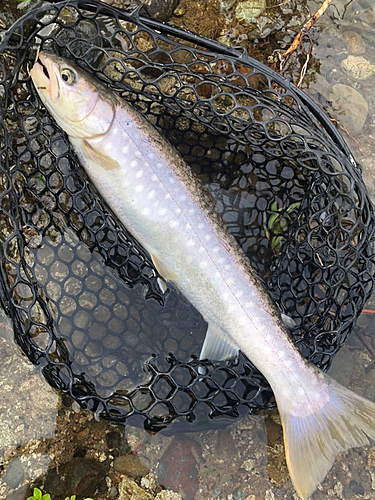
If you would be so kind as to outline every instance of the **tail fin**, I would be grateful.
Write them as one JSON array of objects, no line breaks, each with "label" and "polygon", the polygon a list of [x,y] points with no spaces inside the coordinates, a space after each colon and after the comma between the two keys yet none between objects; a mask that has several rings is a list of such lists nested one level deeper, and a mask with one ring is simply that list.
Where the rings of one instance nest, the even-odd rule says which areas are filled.
[{"label": "tail fin", "polygon": [[322,374],[329,386],[330,398],[324,407],[317,413],[302,417],[295,416],[283,410],[282,406],[278,406],[283,427],[286,458],[291,479],[297,492],[304,500],[308,499],[323,480],[331,468],[338,453],[352,448],[369,444],[369,438],[375,439],[375,404],[357,395],[339,384],[326,374]]}]

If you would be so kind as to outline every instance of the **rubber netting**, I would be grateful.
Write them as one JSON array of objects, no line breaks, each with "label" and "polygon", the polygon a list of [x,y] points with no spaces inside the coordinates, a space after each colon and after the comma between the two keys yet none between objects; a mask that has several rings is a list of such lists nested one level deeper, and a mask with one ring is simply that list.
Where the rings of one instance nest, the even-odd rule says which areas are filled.
[{"label": "rubber netting", "polygon": [[147,254],[112,214],[79,165],[67,139],[42,106],[28,74],[39,47],[71,58],[120,94],[151,121],[179,151],[213,197],[213,202],[267,287],[280,310],[295,321],[291,333],[302,354],[326,371],[350,332],[373,287],[374,212],[361,177],[360,168],[327,117],[295,86],[246,54],[151,19],[141,9],[128,14],[94,1],[78,0],[45,5],[28,13],[3,35],[0,50],[1,154],[0,195],[1,280],[3,305],[13,320],[16,341],[53,386],[70,395],[82,406],[115,421],[127,421],[153,430],[180,427],[196,429],[219,425],[275,404],[268,382],[243,355],[229,364],[197,360],[207,327],[199,313],[173,288],[163,295],[157,283],[158,276]]}]

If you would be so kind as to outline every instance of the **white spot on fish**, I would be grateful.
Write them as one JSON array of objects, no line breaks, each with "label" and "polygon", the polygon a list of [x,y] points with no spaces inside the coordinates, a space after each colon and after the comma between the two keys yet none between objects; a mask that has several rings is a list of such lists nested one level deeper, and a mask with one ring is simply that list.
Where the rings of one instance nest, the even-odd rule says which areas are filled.
[{"label": "white spot on fish", "polygon": [[210,241],[211,239],[211,235],[210,234],[206,234],[204,238],[206,242],[207,241]]},{"label": "white spot on fish", "polygon": [[128,146],[124,146],[122,149],[122,153],[125,154],[128,152],[129,148]]},{"label": "white spot on fish", "polygon": [[164,216],[167,212],[167,209],[164,207],[162,207],[158,212],[158,213],[160,216]]},{"label": "white spot on fish", "polygon": [[143,173],[143,170],[139,170],[136,175],[137,179],[138,178],[142,177]]},{"label": "white spot on fish", "polygon": [[167,200],[171,198],[171,196],[168,192],[165,196],[166,201]]},{"label": "white spot on fish", "polygon": [[155,194],[155,190],[152,190],[148,192],[147,197],[148,199],[152,199],[153,198]]},{"label": "white spot on fish", "polygon": [[186,195],[182,195],[181,197],[180,195],[180,201],[183,202],[186,200]]},{"label": "white spot on fish", "polygon": [[242,315],[239,319],[239,324],[242,326],[244,326],[247,322],[246,318],[243,316]]},{"label": "white spot on fish", "polygon": [[168,180],[170,184],[174,184],[175,183],[175,179],[174,178],[170,176],[168,179]]},{"label": "white spot on fish", "polygon": [[200,260],[199,266],[202,268],[206,268],[208,264],[206,260],[202,260],[201,262]]},{"label": "white spot on fish", "polygon": [[158,176],[155,174],[154,173],[151,177],[151,180],[154,182],[158,180]]},{"label": "white spot on fish", "polygon": [[144,208],[142,211],[142,214],[147,216],[149,214],[150,210],[148,208]]},{"label": "white spot on fish", "polygon": [[204,226],[201,222],[198,226],[198,229],[203,229]]},{"label": "white spot on fish", "polygon": [[298,387],[297,391],[296,392],[297,397],[301,397],[305,396],[305,391],[302,387]]},{"label": "white spot on fish", "polygon": [[236,297],[238,298],[242,297],[243,293],[243,292],[244,291],[240,290],[236,293]]},{"label": "white spot on fish", "polygon": [[291,359],[287,359],[284,363],[284,364],[287,368],[291,368],[293,365],[293,361]]},{"label": "white spot on fish", "polygon": [[151,152],[150,154],[149,152],[148,158],[151,160],[155,158],[155,154]]},{"label": "white spot on fish", "polygon": [[187,246],[191,247],[194,246],[194,241],[195,240],[191,239],[187,242]]},{"label": "white spot on fish", "polygon": [[142,184],[140,184],[136,186],[135,189],[136,192],[140,192],[143,191],[144,187]]},{"label": "white spot on fish", "polygon": [[217,246],[213,249],[213,253],[215,253],[215,254],[219,252],[220,250],[220,248],[221,247]]},{"label": "white spot on fish", "polygon": [[198,251],[200,253],[204,253],[205,252],[205,248],[202,246],[201,245]]}]

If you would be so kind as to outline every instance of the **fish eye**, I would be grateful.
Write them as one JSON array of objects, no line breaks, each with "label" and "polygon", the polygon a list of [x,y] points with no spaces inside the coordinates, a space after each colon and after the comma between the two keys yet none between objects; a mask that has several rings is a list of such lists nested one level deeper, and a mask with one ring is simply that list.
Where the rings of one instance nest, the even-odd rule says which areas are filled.
[{"label": "fish eye", "polygon": [[74,84],[76,81],[76,75],[74,71],[68,68],[64,68],[61,72],[61,77],[63,81],[70,85]]}]

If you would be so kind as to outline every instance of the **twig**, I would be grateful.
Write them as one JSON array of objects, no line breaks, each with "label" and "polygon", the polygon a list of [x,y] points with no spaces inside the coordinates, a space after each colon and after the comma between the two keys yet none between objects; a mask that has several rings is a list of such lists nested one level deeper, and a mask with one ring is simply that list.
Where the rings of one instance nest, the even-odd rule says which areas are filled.
[{"label": "twig", "polygon": [[355,143],[358,149],[363,156],[366,156],[363,150],[362,150],[358,141],[349,131],[349,130],[342,125],[339,120],[338,120],[331,117],[328,119],[339,126],[338,127],[348,135],[350,139],[352,139]]},{"label": "twig", "polygon": [[325,12],[330,4],[332,0],[324,0],[323,4],[318,10],[302,27],[298,32],[292,43],[288,49],[280,56],[280,61],[282,67],[286,60],[293,54],[300,44],[303,36],[308,32],[311,28],[320,18]]},{"label": "twig", "polygon": [[358,337],[373,358],[374,360],[375,358],[375,351],[373,347],[372,342],[368,340],[367,335],[366,335],[361,327],[357,327],[355,330],[356,333]]}]

